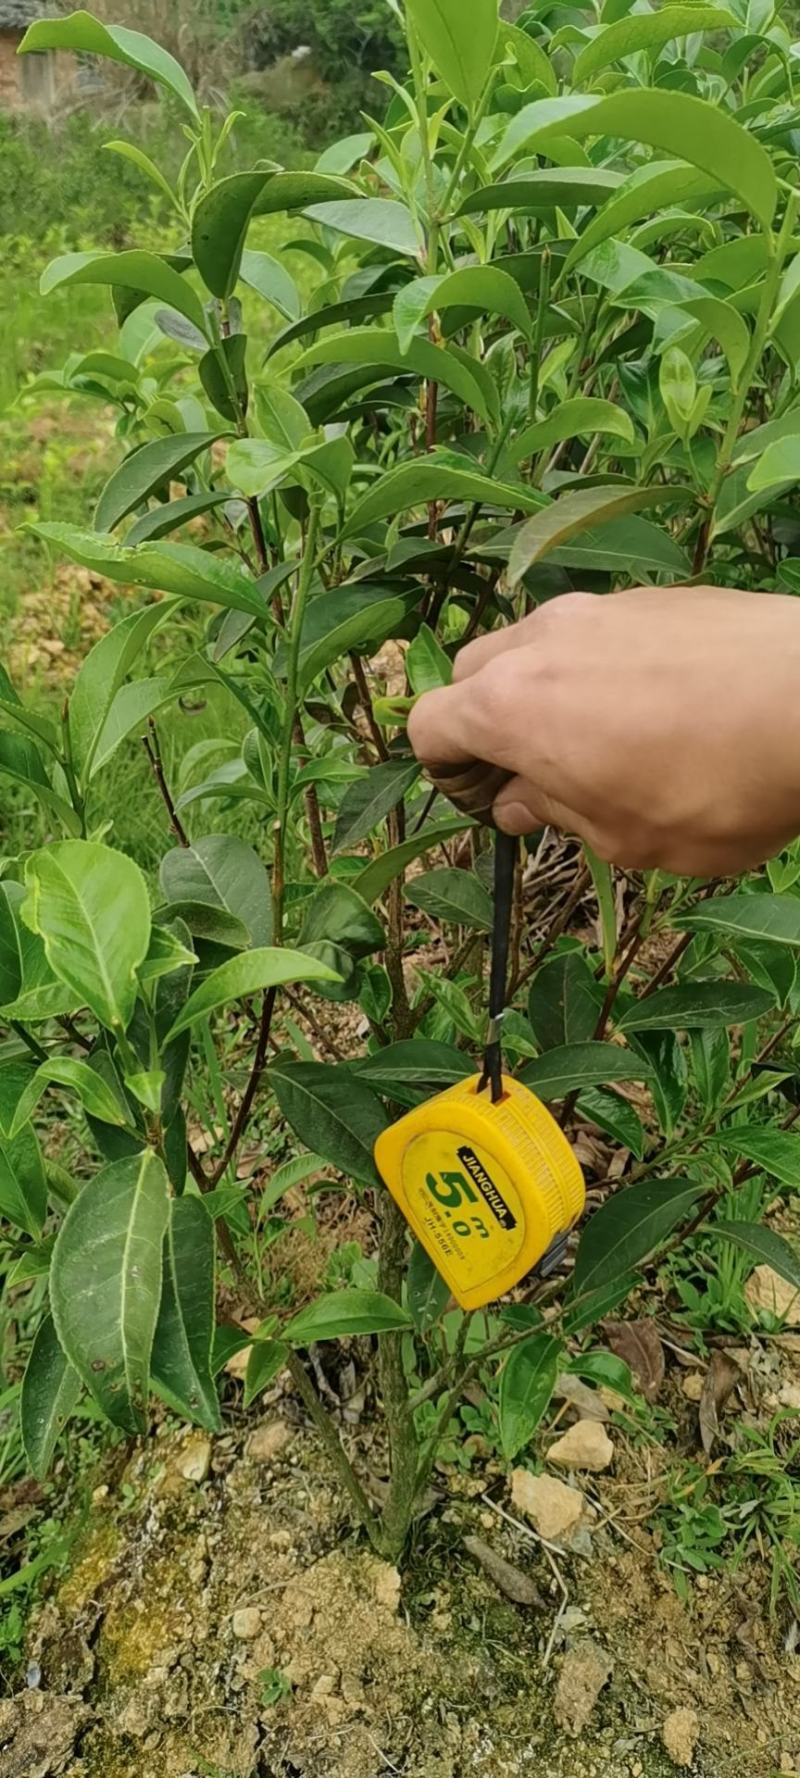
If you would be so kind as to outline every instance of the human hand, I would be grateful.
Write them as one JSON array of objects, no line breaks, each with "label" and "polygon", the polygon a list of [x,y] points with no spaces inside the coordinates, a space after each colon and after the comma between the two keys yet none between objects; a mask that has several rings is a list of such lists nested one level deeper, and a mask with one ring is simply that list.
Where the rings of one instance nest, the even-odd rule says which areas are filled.
[{"label": "human hand", "polygon": [[509,774],[510,782],[494,794],[493,819],[507,833],[526,834],[548,823],[584,838],[599,855],[624,867],[702,876],[738,874],[778,852],[800,829],[800,600],[715,587],[634,588],[611,596],[568,594],[550,601],[522,622],[470,643],[456,658],[454,685],[424,695],[412,712],[408,731],[414,750],[436,780],[438,767],[465,768],[478,759]]}]

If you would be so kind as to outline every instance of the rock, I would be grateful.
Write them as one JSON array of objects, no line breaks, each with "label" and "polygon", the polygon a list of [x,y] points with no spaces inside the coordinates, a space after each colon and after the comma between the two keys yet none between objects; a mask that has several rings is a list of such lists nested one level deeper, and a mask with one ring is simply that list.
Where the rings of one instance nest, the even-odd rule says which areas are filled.
[{"label": "rock", "polygon": [[582,1420],[575,1423],[547,1452],[547,1461],[565,1468],[598,1472],[608,1469],[614,1459],[615,1448],[603,1425],[594,1420]]},{"label": "rock", "polygon": [[179,1456],[176,1466],[178,1474],[187,1481],[201,1485],[208,1477],[211,1462],[212,1448],[210,1439],[200,1434],[190,1437]]},{"label": "rock", "polygon": [[687,1707],[674,1710],[664,1723],[662,1730],[662,1738],[665,1749],[675,1765],[685,1769],[691,1767],[700,1734],[700,1723],[696,1711]]},{"label": "rock", "polygon": [[583,1514],[585,1502],[581,1492],[554,1478],[545,1475],[535,1476],[523,1468],[517,1468],[512,1472],[511,1483],[512,1502],[515,1508],[531,1519],[540,1536],[549,1542],[560,1542],[568,1539],[579,1523]]},{"label": "rock", "polygon": [[262,1622],[260,1609],[256,1607],[243,1607],[232,1613],[231,1626],[234,1637],[238,1640],[245,1641],[253,1641],[261,1634]]},{"label": "rock", "polygon": [[466,1536],[463,1545],[479,1564],[492,1582],[504,1595],[518,1605],[545,1609],[545,1602],[539,1590],[529,1576],[509,1562],[480,1538],[473,1536]]},{"label": "rock", "polygon": [[755,1268],[745,1287],[745,1295],[748,1305],[754,1313],[767,1312],[792,1325],[800,1325],[800,1293],[767,1264]]},{"label": "rock", "polygon": [[256,1428],[251,1435],[247,1445],[247,1456],[251,1462],[266,1464],[272,1462],[294,1439],[295,1433],[283,1420],[274,1420]]},{"label": "rock", "polygon": [[559,1726],[575,1738],[579,1737],[587,1726],[601,1692],[611,1677],[613,1670],[613,1661],[599,1645],[589,1638],[566,1655],[561,1669],[554,1706],[555,1716]]},{"label": "rock", "polygon": [[785,1383],[782,1387],[779,1394],[780,1405],[793,1411],[800,1412],[800,1384]]},{"label": "rock", "polygon": [[374,1593],[377,1603],[395,1615],[399,1608],[401,1589],[401,1577],[397,1568],[387,1563],[380,1563],[376,1565],[373,1583]]},{"label": "rock", "polygon": [[682,1392],[686,1399],[698,1405],[702,1398],[705,1380],[702,1372],[692,1372],[685,1375],[682,1379],[681,1386]]}]

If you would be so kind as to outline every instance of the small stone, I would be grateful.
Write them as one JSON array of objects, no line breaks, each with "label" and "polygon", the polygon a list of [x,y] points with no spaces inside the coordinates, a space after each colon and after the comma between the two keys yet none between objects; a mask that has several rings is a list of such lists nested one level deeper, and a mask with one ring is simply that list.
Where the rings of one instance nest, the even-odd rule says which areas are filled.
[{"label": "small stone", "polygon": [[691,1767],[700,1734],[700,1725],[697,1712],[691,1708],[683,1707],[677,1709],[668,1716],[662,1728],[662,1738],[664,1746],[670,1758],[676,1766],[685,1769]]},{"label": "small stone", "polygon": [[377,1603],[395,1615],[399,1608],[401,1589],[401,1577],[397,1568],[387,1563],[379,1563],[375,1571],[373,1583],[374,1593]]},{"label": "small stone", "polygon": [[785,1383],[781,1388],[779,1395],[779,1401],[780,1405],[792,1411],[800,1412],[800,1384]]},{"label": "small stone", "polygon": [[609,1468],[614,1458],[615,1448],[603,1425],[596,1421],[582,1420],[575,1423],[547,1452],[547,1461],[569,1469],[585,1470],[598,1473]]},{"label": "small stone", "polygon": [[748,1305],[754,1313],[767,1312],[781,1320],[785,1320],[791,1325],[798,1325],[800,1321],[800,1293],[771,1267],[763,1265],[757,1267],[745,1285],[745,1295]]},{"label": "small stone", "polygon": [[186,1481],[201,1484],[207,1479],[211,1463],[212,1449],[211,1440],[201,1435],[195,1435],[188,1440],[181,1453],[177,1463],[177,1471]]},{"label": "small stone", "polygon": [[294,1439],[294,1431],[282,1420],[274,1420],[256,1428],[250,1437],[247,1446],[247,1455],[250,1461],[264,1464],[272,1462]]},{"label": "small stone", "polygon": [[547,1541],[557,1543],[569,1538],[581,1520],[585,1503],[581,1492],[554,1478],[543,1475],[536,1476],[521,1467],[512,1471],[511,1482],[512,1503],[517,1510],[531,1519],[539,1535]]},{"label": "small stone", "polygon": [[581,1735],[588,1724],[601,1692],[612,1676],[613,1662],[601,1647],[589,1638],[566,1655],[559,1678],[554,1707],[556,1719],[560,1727],[575,1738]]},{"label": "small stone", "polygon": [[334,1693],[338,1684],[338,1676],[331,1674],[321,1674],[312,1687],[311,1696],[312,1701],[318,1702]]},{"label": "small stone", "polygon": [[243,1607],[234,1612],[231,1621],[231,1626],[234,1637],[238,1640],[245,1641],[255,1640],[261,1634],[262,1622],[260,1609],[256,1607]]},{"label": "small stone", "polygon": [[705,1381],[704,1375],[700,1372],[692,1372],[683,1376],[681,1384],[682,1392],[686,1399],[693,1403],[699,1404],[702,1398]]}]

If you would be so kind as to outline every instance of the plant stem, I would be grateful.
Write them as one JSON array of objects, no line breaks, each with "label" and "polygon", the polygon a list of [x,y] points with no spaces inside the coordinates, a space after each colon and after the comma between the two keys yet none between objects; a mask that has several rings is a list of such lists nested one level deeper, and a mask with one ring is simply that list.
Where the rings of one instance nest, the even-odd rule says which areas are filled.
[{"label": "plant stem", "polygon": [[223,1156],[211,1178],[211,1189],[215,1188],[224,1176],[235,1156],[248,1124],[250,1115],[266,1061],[272,1021],[278,990],[273,987],[263,997],[258,1039],[250,1076],[233,1123]]},{"label": "plant stem", "polygon": [[165,775],[156,726],[152,716],[148,723],[148,733],[141,738],[157,785],[168,814],[171,828],[181,847],[189,849],[190,841],[177,813],[172,795]]},{"label": "plant stem", "polygon": [[292,1351],[287,1358],[287,1367],[290,1376],[318,1432],[328,1454],[353,1504],[359,1520],[377,1550],[382,1546],[381,1529],[362,1486],[347,1456],[336,1428],[318,1395],[298,1354]]},{"label": "plant stem", "polygon": [[280,946],[283,941],[285,883],[286,837],[289,800],[292,748],[296,733],[296,723],[299,712],[299,658],[304,616],[313,577],[321,517],[319,506],[315,502],[311,508],[305,549],[300,569],[297,591],[293,602],[289,629],[285,719],[278,773],[277,808],[273,877],[273,932],[275,945]]},{"label": "plant stem", "polygon": [[[411,1523],[416,1496],[419,1449],[416,1429],[409,1405],[409,1394],[403,1356],[404,1337],[401,1332],[381,1336],[378,1348],[379,1377],[389,1441],[390,1487],[381,1517],[380,1546],[387,1557],[396,1558],[402,1552]],[[378,1290],[396,1302],[401,1302],[406,1257],[407,1225],[395,1201],[386,1193],[383,1197],[378,1266]]]},{"label": "plant stem", "polygon": [[528,412],[529,422],[535,421],[538,402],[545,320],[549,301],[551,265],[551,254],[549,248],[543,248],[540,263],[537,315],[535,333],[531,349]]},{"label": "plant stem", "polygon": [[730,417],[718,455],[716,471],[709,490],[707,510],[699,534],[693,562],[693,574],[698,575],[704,570],[713,529],[716,505],[730,469],[752,382],[766,346],[783,267],[790,244],[797,213],[798,201],[796,193],[790,193],[782,225],[776,240],[768,230],[769,258],[756,324],[747,358],[742,368],[735,392]]}]

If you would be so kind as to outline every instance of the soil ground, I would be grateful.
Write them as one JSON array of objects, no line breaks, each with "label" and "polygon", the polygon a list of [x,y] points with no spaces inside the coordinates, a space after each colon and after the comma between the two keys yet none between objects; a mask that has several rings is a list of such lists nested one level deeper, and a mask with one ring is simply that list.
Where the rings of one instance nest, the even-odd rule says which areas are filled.
[{"label": "soil ground", "polygon": [[[700,1778],[767,1778],[800,1771],[800,1655],[785,1653],[782,1634],[759,1611],[759,1575],[706,1578],[685,1605],[660,1567],[646,1512],[631,1513],[631,1502],[659,1501],[651,1457],[618,1437],[615,1474],[592,1478],[593,1518],[576,1554],[550,1552],[512,1509],[506,1479],[490,1459],[468,1474],[440,1473],[438,1503],[420,1526],[403,1574],[370,1554],[353,1530],[324,1458],[292,1399],[277,1395],[260,1420],[251,1416],[217,1441],[164,1424],[145,1445],[110,1454],[70,1566],[30,1621],[28,1690],[0,1706],[0,1768],[4,1778],[353,1778],[666,1778],[682,1769]],[[539,1587],[540,1606],[512,1605],[463,1545],[475,1534]]]}]

